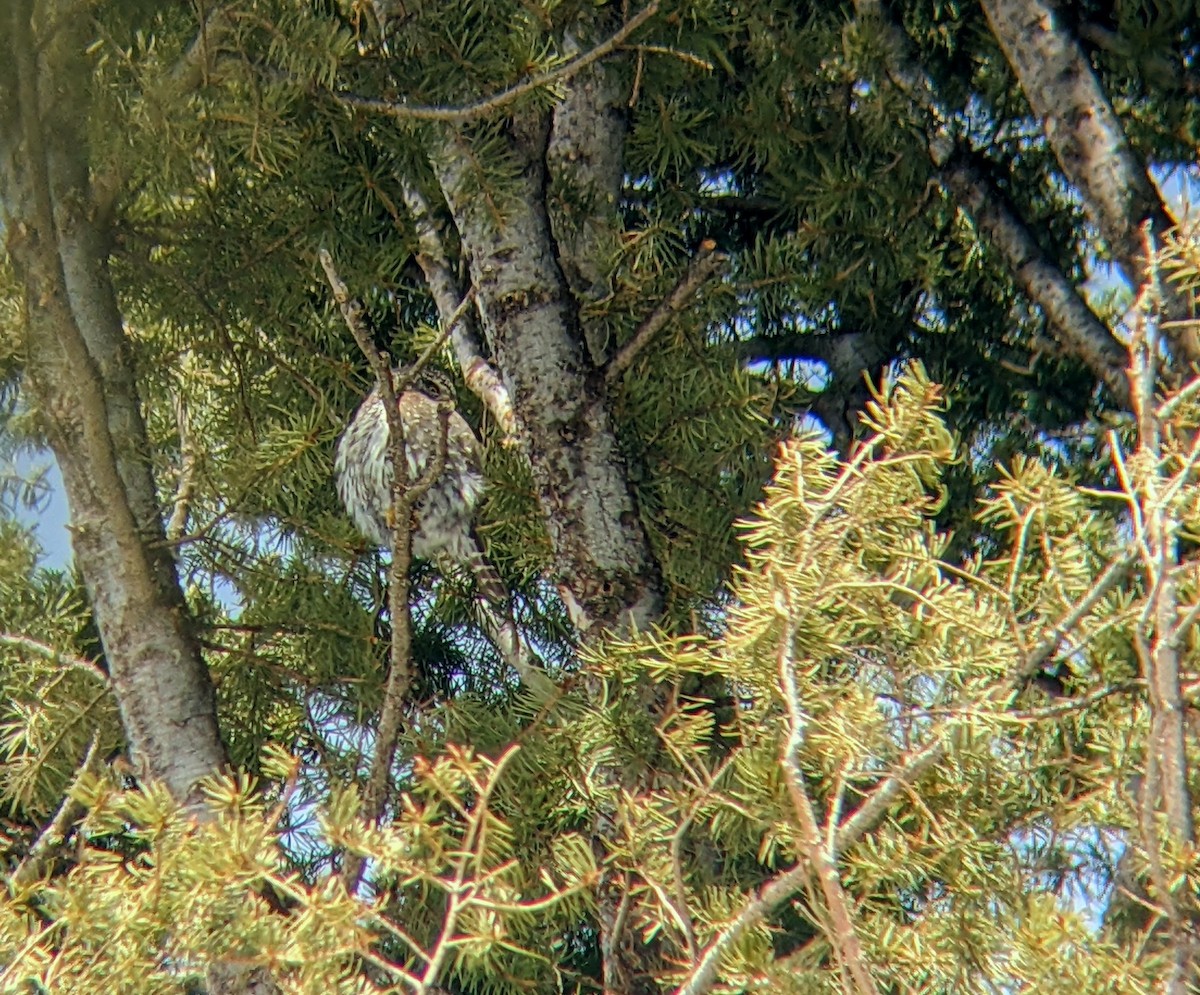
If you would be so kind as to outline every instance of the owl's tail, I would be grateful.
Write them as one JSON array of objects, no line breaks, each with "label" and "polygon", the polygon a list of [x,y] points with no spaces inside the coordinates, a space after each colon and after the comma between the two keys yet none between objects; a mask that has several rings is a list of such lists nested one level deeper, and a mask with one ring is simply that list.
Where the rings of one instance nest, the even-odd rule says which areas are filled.
[{"label": "owl's tail", "polygon": [[546,697],[554,692],[555,686],[526,641],[521,638],[511,611],[510,594],[496,570],[488,560],[477,538],[472,531],[473,548],[465,550],[460,562],[472,575],[480,605],[481,623],[491,641],[509,666],[514,670],[525,687]]},{"label": "owl's tail", "polygon": [[509,593],[498,573],[487,558],[478,544],[463,564],[472,575],[478,597],[497,609],[503,609],[509,599]]}]

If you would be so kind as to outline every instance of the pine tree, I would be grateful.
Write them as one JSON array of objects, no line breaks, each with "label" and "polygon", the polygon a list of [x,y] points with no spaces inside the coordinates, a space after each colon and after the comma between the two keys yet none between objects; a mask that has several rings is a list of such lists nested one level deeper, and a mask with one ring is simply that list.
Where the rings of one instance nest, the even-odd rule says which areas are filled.
[{"label": "pine tree", "polygon": [[[750,3],[240,2],[190,9],[116,0],[79,10],[59,0],[12,0],[0,56],[0,196],[7,253],[3,282],[4,443],[46,442],[62,468],[72,516],[73,571],[47,572],[15,518],[0,522],[0,733],[7,895],[0,905],[0,989],[62,991],[679,991],[809,991],[1186,990],[1195,974],[1189,718],[1196,576],[1186,545],[1193,541],[1195,239],[1176,233],[1145,167],[1195,156],[1194,33],[1185,10],[1078,5],[1063,19],[1026,0],[947,6]],[[541,668],[514,674],[465,577],[370,548],[338,505],[330,477],[335,440],[381,368],[417,361],[455,371],[458,408],[485,441],[488,488],[478,532],[512,596],[511,620]],[[1093,302],[1080,285],[1097,258],[1142,292]],[[363,311],[338,309],[339,279]]]}]

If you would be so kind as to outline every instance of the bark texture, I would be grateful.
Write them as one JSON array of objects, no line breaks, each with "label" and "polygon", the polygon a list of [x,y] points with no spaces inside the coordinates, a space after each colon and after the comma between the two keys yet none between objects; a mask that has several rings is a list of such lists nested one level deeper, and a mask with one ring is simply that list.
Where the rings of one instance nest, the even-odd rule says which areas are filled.
[{"label": "bark texture", "polygon": [[886,72],[893,83],[933,122],[928,137],[930,158],[938,170],[938,180],[943,189],[970,217],[1002,255],[1020,288],[1046,315],[1050,333],[1064,353],[1084,362],[1123,406],[1130,406],[1125,351],[1091,310],[1067,275],[1047,256],[1015,206],[964,151],[956,150],[954,141],[943,123],[949,116],[940,102],[937,89],[915,56],[905,32],[890,19],[879,0],[855,0],[857,16],[874,23],[882,33],[886,44]]},{"label": "bark texture", "polygon": [[1063,352],[1085,363],[1120,403],[1127,407],[1130,400],[1124,353],[1103,323],[1098,319],[1073,285],[1042,249],[1012,203],[971,162],[957,156],[940,171],[942,184],[1002,253],[1016,281],[1028,297],[1040,307],[1048,320],[1051,331]]},{"label": "bark texture", "polygon": [[[1113,258],[1133,287],[1141,286],[1151,269],[1142,232],[1147,223],[1158,236],[1173,225],[1142,162],[1132,148],[1109,99],[1079,43],[1047,0],[983,0],[983,7],[989,23],[1068,181],[1080,192],[1088,216],[1108,244]],[[1171,343],[1181,360],[1200,360],[1200,341],[1194,333],[1176,329]],[[1185,302],[1168,286],[1167,318],[1184,318]]]},{"label": "bark texture", "polygon": [[[585,344],[578,301],[571,292],[545,203],[548,152],[554,120],[548,113],[513,119],[505,128],[506,151],[519,175],[504,184],[501,200],[481,195],[476,155],[469,134],[447,128],[433,161],[436,174],[457,227],[479,303],[484,335],[511,397],[528,453],[555,552],[553,571],[579,629],[621,630],[647,624],[657,616],[662,606],[661,576],[652,558],[607,405],[607,393],[602,372],[591,362]],[[592,160],[580,156],[576,168],[586,172]]]},{"label": "bark texture", "polygon": [[162,780],[178,799],[189,800],[197,780],[218,770],[225,758],[217,727],[212,687],[198,647],[188,630],[186,606],[167,547],[148,459],[149,447],[121,317],[107,269],[107,218],[89,180],[86,127],[88,84],[86,21],[62,3],[46,23],[33,19],[33,4],[17,0],[8,9],[5,51],[0,52],[0,178],[7,246],[24,288],[28,380],[64,478],[70,509],[75,560],[87,588],[132,754],[140,773]]}]

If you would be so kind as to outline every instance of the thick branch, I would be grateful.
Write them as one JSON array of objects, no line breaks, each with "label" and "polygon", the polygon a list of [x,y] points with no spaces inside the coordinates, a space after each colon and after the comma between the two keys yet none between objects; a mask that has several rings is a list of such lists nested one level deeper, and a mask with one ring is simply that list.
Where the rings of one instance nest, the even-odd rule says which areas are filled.
[{"label": "thick branch", "polygon": [[1108,330],[1094,314],[1073,285],[1042,249],[1007,197],[964,157],[956,156],[939,172],[940,180],[1004,256],[1014,277],[1027,296],[1041,307],[1050,323],[1050,330],[1066,353],[1082,361],[1124,407],[1129,407],[1129,391],[1122,351]]},{"label": "thick branch", "polygon": [[[558,264],[577,304],[582,335],[593,366],[603,366],[609,355],[608,331],[600,304],[612,294],[611,270],[620,248],[622,194],[625,176],[625,145],[630,122],[620,75],[601,62],[580,73],[553,110],[545,154],[548,185],[546,203]],[[575,31],[567,31],[563,40],[564,51],[577,52],[585,44]],[[608,23],[582,26],[577,30],[603,30],[619,12],[616,4],[606,13],[597,12],[597,19],[608,17]]]},{"label": "thick branch", "polygon": [[[983,0],[982,9],[1069,182],[1082,194],[1084,208],[1109,245],[1129,284],[1140,286],[1151,262],[1144,251],[1141,229],[1149,221],[1160,235],[1173,224],[1143,165],[1137,157],[1085,53],[1048,0]],[[1171,342],[1183,360],[1200,361],[1200,346],[1194,334],[1180,329]],[[1169,290],[1165,308],[1168,320],[1187,317],[1186,302]]]},{"label": "thick branch", "polygon": [[[1134,632],[1135,648],[1147,679],[1150,706],[1149,769],[1143,788],[1141,821],[1146,855],[1160,893],[1155,897],[1166,908],[1170,941],[1171,971],[1164,989],[1171,995],[1183,995],[1192,990],[1197,952],[1195,897],[1190,886],[1176,884],[1174,873],[1166,874],[1164,857],[1194,853],[1196,841],[1190,790],[1185,705],[1181,685],[1181,656],[1176,637],[1181,602],[1176,581],[1179,563],[1174,500],[1178,489],[1194,472],[1200,440],[1194,442],[1191,454],[1175,472],[1175,481],[1167,472],[1170,455],[1164,451],[1164,431],[1156,415],[1161,350],[1158,335],[1161,295],[1157,267],[1152,267],[1136,306],[1130,348],[1134,412],[1138,422],[1138,478],[1120,475],[1131,507],[1141,511],[1132,517],[1150,589],[1143,615]],[[1155,260],[1156,254],[1148,224],[1145,231],[1147,259]],[[1166,825],[1160,829],[1156,811],[1161,805]]]},{"label": "thick branch", "polygon": [[1118,400],[1127,406],[1129,396],[1123,351],[1084,301],[1073,284],[1042,249],[1012,203],[961,151],[957,153],[946,125],[947,113],[941,105],[935,85],[919,64],[903,31],[890,19],[879,0],[856,0],[855,7],[860,18],[873,20],[887,40],[887,73],[891,79],[932,121],[928,138],[930,157],[938,171],[939,182],[1001,252],[1017,282],[1029,299],[1039,306],[1048,319],[1050,331],[1065,352],[1083,361]]},{"label": "thick branch", "polygon": [[475,152],[464,137],[448,133],[433,158],[435,170],[458,229],[478,295],[485,334],[515,404],[538,495],[550,533],[555,559],[553,571],[580,631],[599,625],[607,630],[647,624],[658,615],[661,603],[660,578],[635,506],[632,488],[607,409],[607,392],[585,356],[576,304],[555,259],[554,242],[542,201],[545,166],[542,155],[549,122],[544,118],[510,129],[509,150],[522,169],[504,188],[505,210],[498,219],[487,198],[480,196]]}]

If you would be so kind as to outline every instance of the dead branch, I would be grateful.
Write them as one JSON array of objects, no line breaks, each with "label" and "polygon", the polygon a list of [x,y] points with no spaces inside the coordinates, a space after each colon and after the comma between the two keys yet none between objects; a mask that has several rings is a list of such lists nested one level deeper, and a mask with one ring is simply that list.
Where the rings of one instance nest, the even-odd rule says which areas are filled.
[{"label": "dead branch", "polygon": [[633,336],[617,353],[610,362],[605,372],[605,381],[612,385],[621,377],[635,359],[669,321],[682,310],[703,284],[722,268],[728,260],[727,255],[716,251],[716,243],[711,240],[705,240],[679,280],[664,300],[640,323]]}]

